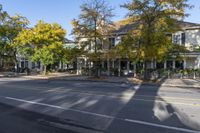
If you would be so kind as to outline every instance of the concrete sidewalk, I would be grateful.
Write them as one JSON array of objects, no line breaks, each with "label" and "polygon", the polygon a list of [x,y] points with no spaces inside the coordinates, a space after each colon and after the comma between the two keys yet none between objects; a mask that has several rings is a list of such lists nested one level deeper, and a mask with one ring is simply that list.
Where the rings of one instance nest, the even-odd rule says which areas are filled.
[{"label": "concrete sidewalk", "polygon": [[16,73],[12,72],[0,72],[0,78],[7,77],[16,77],[18,75]]},{"label": "concrete sidewalk", "polygon": [[28,76],[22,76],[23,78],[34,79],[41,79],[52,80],[73,81],[86,81],[97,82],[101,82],[118,83],[130,83],[141,84],[142,82],[143,81],[130,77],[105,77],[107,76],[98,78],[88,76],[84,76],[72,74],[52,74],[54,75],[42,76],[44,75]]},{"label": "concrete sidewalk", "polygon": [[117,83],[122,83],[135,84],[139,84],[155,86],[160,86],[175,87],[192,88],[199,88],[200,90],[200,79],[165,79],[164,81],[155,83],[156,82],[144,82],[141,80],[131,77],[103,77],[99,79],[87,76],[71,75],[67,74],[69,75],[65,75],[59,76],[61,75],[42,76],[23,76],[24,78],[35,79],[42,79],[51,80],[74,81],[83,81],[100,82]]},{"label": "concrete sidewalk", "polygon": [[162,86],[176,87],[191,88],[199,88],[200,90],[200,79],[167,79],[163,82],[165,83],[162,83]]},{"label": "concrete sidewalk", "polygon": [[159,86],[175,87],[192,88],[199,88],[200,90],[200,79],[166,79],[162,82],[145,82],[141,80],[131,77],[101,77],[100,79],[92,77],[86,76],[82,76],[74,74],[64,73],[51,73],[51,74],[47,76],[41,75],[34,75],[24,76],[24,74],[18,75],[12,72],[6,72],[4,73],[0,73],[0,78],[6,77],[23,78],[29,79],[32,80],[50,80],[71,81],[84,81],[99,82],[118,83],[138,84],[148,85]]}]

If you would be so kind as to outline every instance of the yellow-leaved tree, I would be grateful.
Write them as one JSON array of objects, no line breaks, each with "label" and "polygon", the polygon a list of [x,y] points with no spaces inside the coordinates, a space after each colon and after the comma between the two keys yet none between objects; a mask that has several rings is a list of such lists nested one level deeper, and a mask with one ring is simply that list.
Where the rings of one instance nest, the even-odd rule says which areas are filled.
[{"label": "yellow-leaved tree", "polygon": [[60,58],[63,53],[64,48],[63,46],[65,38],[66,31],[58,24],[56,23],[51,24],[43,22],[44,21],[39,21],[35,26],[34,28],[26,29],[25,29],[19,34],[15,40],[15,45],[20,53],[24,55],[30,59],[34,61],[39,61],[43,64],[44,68],[44,74],[46,74],[47,69],[46,71],[47,66],[54,63],[59,60],[61,60]]},{"label": "yellow-leaved tree", "polygon": [[133,41],[130,44],[134,46],[132,51],[138,51],[140,52],[135,52],[137,59],[139,59],[143,61],[144,65],[144,79],[148,79],[147,67],[147,63],[148,61],[157,60],[162,60],[166,55],[171,47],[172,43],[171,38],[171,34],[175,32],[180,28],[177,24],[178,21],[188,15],[188,14],[184,13],[186,8],[190,8],[193,6],[190,6],[187,2],[187,0],[132,0],[132,1],[121,6],[128,10],[127,19],[123,22],[126,23],[131,23],[133,24],[133,28],[130,32]]}]

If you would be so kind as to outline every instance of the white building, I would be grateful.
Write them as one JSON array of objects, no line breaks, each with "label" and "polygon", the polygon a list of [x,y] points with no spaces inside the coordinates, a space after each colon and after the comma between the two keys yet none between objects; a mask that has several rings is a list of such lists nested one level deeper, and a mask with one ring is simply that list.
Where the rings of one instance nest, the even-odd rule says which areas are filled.
[{"label": "white building", "polygon": [[[179,21],[178,23],[181,29],[181,30],[173,34],[172,35],[172,40],[175,45],[181,45],[186,47],[189,51],[190,52],[180,54],[181,57],[182,55],[182,60],[176,60],[176,58],[172,58],[167,60],[162,63],[156,62],[149,62],[148,67],[153,69],[157,68],[158,69],[162,68],[167,69],[200,69],[200,52],[195,52],[195,48],[196,49],[200,47],[200,24],[199,24],[188,22]],[[102,68],[106,68],[109,71],[112,69],[116,68],[118,70],[119,76],[121,72],[121,74],[126,75],[133,73],[136,68],[141,68],[140,64],[136,66],[127,59],[123,59],[117,58],[119,59],[112,60],[108,60],[102,61]],[[124,35],[126,35],[129,30],[133,29],[133,25],[131,24],[127,24],[129,25],[123,25],[118,27],[116,31],[113,32],[112,36],[109,36],[109,40],[111,45],[109,48],[107,47],[104,49],[109,49],[116,46],[121,40]],[[82,74],[82,68],[84,68],[88,66],[91,67],[91,63],[87,62],[87,57],[80,57],[77,63],[77,74]],[[106,72],[108,73],[109,76],[111,72]]]}]

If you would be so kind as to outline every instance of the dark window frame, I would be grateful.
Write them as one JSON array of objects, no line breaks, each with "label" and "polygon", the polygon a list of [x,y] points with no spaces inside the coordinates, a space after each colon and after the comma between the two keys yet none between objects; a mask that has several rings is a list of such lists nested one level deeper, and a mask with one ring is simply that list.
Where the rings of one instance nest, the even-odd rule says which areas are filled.
[{"label": "dark window frame", "polygon": [[115,45],[115,41],[116,41],[115,37],[110,37],[109,40],[110,48],[114,47]]},{"label": "dark window frame", "polygon": [[184,45],[185,45],[186,39],[186,35],[183,31],[183,33],[181,33],[181,44]]}]

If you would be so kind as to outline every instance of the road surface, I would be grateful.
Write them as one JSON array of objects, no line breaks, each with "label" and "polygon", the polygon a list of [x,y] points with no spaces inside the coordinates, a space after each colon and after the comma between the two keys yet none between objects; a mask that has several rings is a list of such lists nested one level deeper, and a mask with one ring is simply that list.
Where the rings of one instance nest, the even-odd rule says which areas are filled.
[{"label": "road surface", "polygon": [[0,124],[6,126],[0,126],[0,132],[10,132],[8,131],[23,133],[22,129],[27,132],[28,130],[33,129],[32,132],[38,132],[45,133],[49,131],[60,133],[65,132],[98,133],[102,132],[109,133],[160,133],[200,133],[200,90],[196,89],[188,89],[172,87],[167,87],[155,86],[108,83],[99,82],[75,81],[58,81],[36,80],[29,80],[17,78],[0,78]]}]

